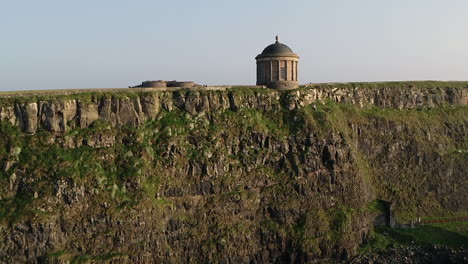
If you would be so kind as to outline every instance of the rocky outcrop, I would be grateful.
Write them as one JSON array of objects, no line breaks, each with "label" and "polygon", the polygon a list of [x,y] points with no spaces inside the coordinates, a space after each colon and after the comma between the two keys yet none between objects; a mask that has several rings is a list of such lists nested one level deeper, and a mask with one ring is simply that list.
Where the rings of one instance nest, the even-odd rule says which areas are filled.
[{"label": "rocky outcrop", "polygon": [[360,87],[366,84],[342,85],[318,85],[287,92],[280,92],[260,89],[248,91],[235,92],[235,89],[226,91],[206,91],[200,90],[188,91],[184,90],[171,92],[142,92],[136,98],[133,93],[127,97],[125,91],[115,94],[114,92],[100,93],[87,100],[64,99],[44,100],[39,99],[35,102],[23,103],[10,103],[2,104],[0,99],[0,119],[6,119],[10,122],[19,126],[23,132],[34,133],[39,129],[55,132],[61,132],[78,127],[87,127],[98,119],[106,120],[114,126],[136,126],[146,121],[154,118],[161,109],[170,111],[176,108],[186,111],[192,115],[222,109],[232,109],[247,108],[267,110],[278,109],[283,105],[290,110],[303,108],[316,102],[332,101],[338,103],[352,104],[361,107],[374,107],[398,109],[417,109],[430,108],[448,105],[468,105],[468,85],[464,86],[451,87],[441,82],[438,86],[428,88],[423,86],[419,88],[417,84],[408,84],[401,87],[393,87],[391,83],[373,87]]},{"label": "rocky outcrop", "polygon": [[391,82],[386,86],[384,85],[372,87],[361,87],[366,84],[356,84],[350,87],[317,86],[311,89],[299,90],[292,93],[288,101],[290,109],[306,106],[317,101],[321,101],[330,100],[337,103],[344,103],[356,105],[361,107],[372,106],[383,108],[389,108],[402,110],[405,109],[419,109],[435,107],[446,105],[468,105],[468,86],[462,87],[443,87],[443,83],[438,87],[433,87],[429,88],[423,87],[418,87],[417,83],[405,85],[398,87],[393,86]]}]

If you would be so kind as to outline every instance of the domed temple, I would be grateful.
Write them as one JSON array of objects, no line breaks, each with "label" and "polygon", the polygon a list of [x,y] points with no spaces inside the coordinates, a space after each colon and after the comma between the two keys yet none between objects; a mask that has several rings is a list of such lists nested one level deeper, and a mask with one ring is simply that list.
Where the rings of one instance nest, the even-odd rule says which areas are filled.
[{"label": "domed temple", "polygon": [[255,58],[257,63],[257,85],[264,85],[269,88],[278,89],[293,89],[299,87],[297,75],[299,56],[292,51],[288,46],[279,42],[278,36],[276,36],[276,42],[266,47],[261,54],[260,54]]}]

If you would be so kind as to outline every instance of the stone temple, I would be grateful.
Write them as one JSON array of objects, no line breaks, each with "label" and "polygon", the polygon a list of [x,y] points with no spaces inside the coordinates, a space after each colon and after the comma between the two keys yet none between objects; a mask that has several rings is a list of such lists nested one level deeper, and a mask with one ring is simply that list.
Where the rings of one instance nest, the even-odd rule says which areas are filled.
[{"label": "stone temple", "polygon": [[[292,51],[291,48],[284,44],[279,42],[279,37],[276,35],[276,41],[264,49],[261,54],[256,56],[257,72],[257,78],[256,85],[260,87],[281,90],[294,89],[299,87],[298,78],[298,68],[299,56]],[[156,81],[145,81],[136,86],[129,86],[129,88],[173,88],[204,89],[225,88],[229,86],[213,86],[199,85],[192,81],[170,81],[158,80]]]},{"label": "stone temple", "polygon": [[269,88],[276,89],[293,89],[299,87],[297,75],[299,56],[292,51],[288,46],[279,42],[278,36],[276,36],[276,42],[266,47],[261,54],[260,54],[255,58],[257,63],[257,85],[264,85]]}]

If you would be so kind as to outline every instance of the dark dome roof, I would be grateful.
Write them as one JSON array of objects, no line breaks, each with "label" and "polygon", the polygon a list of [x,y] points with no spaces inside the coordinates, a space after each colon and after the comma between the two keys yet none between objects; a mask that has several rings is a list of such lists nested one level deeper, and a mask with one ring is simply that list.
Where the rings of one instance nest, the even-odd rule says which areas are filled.
[{"label": "dark dome roof", "polygon": [[297,56],[287,45],[280,43],[277,39],[276,42],[266,47],[258,57],[262,57],[279,56]]},{"label": "dark dome roof", "polygon": [[267,55],[286,54],[293,54],[293,52],[287,45],[277,42],[266,47],[263,51],[261,55]]}]

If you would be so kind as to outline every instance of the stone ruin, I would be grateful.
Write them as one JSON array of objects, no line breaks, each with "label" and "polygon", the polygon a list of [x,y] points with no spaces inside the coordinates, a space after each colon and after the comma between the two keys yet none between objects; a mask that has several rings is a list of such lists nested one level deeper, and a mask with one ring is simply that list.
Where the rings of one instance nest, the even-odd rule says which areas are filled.
[{"label": "stone ruin", "polygon": [[129,87],[130,88],[166,88],[170,87],[177,88],[194,88],[201,87],[201,85],[199,85],[192,81],[178,81],[174,80],[172,81],[158,80],[156,81],[145,81],[141,84],[137,86]]}]

